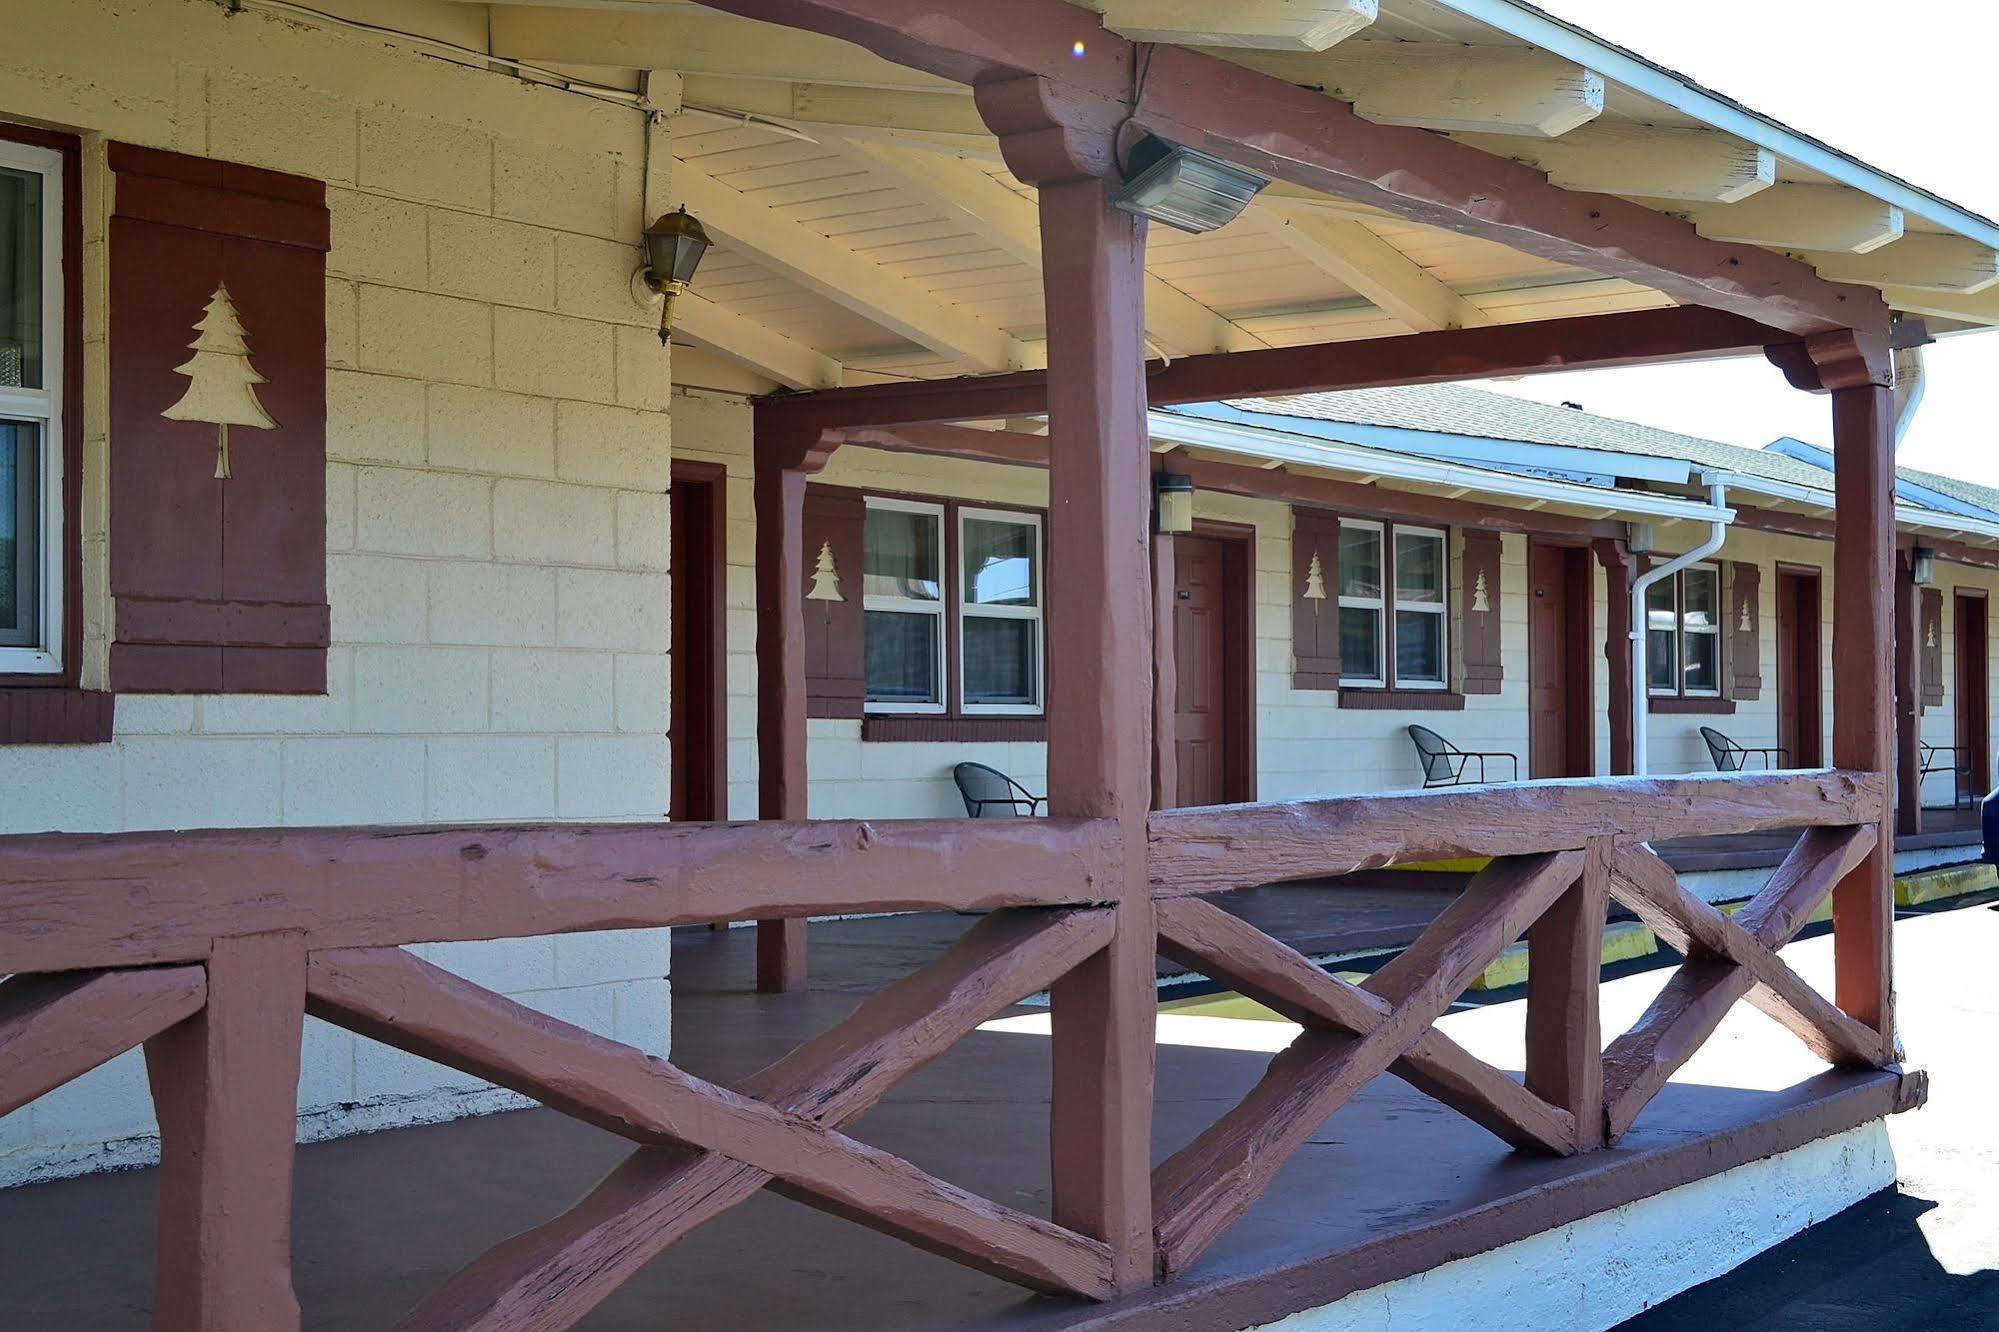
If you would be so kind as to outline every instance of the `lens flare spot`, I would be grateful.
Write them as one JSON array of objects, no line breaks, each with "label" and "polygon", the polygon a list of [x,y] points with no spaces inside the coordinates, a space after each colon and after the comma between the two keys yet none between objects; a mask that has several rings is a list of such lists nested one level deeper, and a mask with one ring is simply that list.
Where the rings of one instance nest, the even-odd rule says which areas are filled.
[{"label": "lens flare spot", "polygon": [[1086,43],[1083,40],[1079,39],[1073,42],[1071,50],[1072,58],[1079,60],[1083,59],[1087,53]]}]

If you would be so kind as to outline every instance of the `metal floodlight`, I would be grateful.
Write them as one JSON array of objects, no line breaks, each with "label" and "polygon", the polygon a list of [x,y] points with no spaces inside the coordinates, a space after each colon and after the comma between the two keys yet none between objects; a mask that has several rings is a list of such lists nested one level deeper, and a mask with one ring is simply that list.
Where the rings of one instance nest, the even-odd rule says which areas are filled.
[{"label": "metal floodlight", "polygon": [[674,297],[686,291],[711,241],[701,224],[682,207],[662,216],[645,229],[643,238],[647,264],[642,274],[645,285],[663,297],[660,329],[662,346],[669,340]]},{"label": "metal floodlight", "polygon": [[1149,134],[1132,147],[1125,170],[1125,181],[1112,199],[1115,207],[1193,234],[1209,233],[1236,219],[1269,181],[1264,177],[1220,159]]},{"label": "metal floodlight", "polygon": [[1652,553],[1656,548],[1655,530],[1652,524],[1632,522],[1626,524],[1628,549],[1634,554],[1643,555]]},{"label": "metal floodlight", "polygon": [[1913,549],[1911,563],[1911,580],[1914,585],[1924,587],[1933,586],[1935,579],[1936,551],[1931,548],[1918,546]]}]

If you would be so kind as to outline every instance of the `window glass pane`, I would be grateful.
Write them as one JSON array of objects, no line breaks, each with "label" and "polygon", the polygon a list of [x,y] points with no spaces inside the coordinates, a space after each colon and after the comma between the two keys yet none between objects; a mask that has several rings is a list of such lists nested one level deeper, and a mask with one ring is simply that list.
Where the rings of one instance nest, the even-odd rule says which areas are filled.
[{"label": "window glass pane", "polygon": [[1669,691],[1677,690],[1677,672],[1675,634],[1670,630],[1648,630],[1647,649],[1647,673],[1649,687]]},{"label": "window glass pane", "polygon": [[37,497],[38,430],[27,423],[0,422],[0,646],[39,646],[38,621],[39,564],[37,526],[40,518]]},{"label": "window glass pane", "polygon": [[941,701],[939,687],[939,616],[918,612],[870,611],[865,612],[865,648],[867,696],[870,701],[900,703],[935,703]]},{"label": "window glass pane", "polygon": [[1442,683],[1445,678],[1443,643],[1444,616],[1434,613],[1398,611],[1395,616],[1395,641],[1396,679],[1398,683]]},{"label": "window glass pane", "polygon": [[967,705],[982,704],[1033,705],[1038,702],[1039,669],[1036,639],[1037,621],[1028,619],[968,616],[963,623],[963,676],[964,701]]},{"label": "window glass pane", "polygon": [[[1646,591],[1646,613],[1648,628],[1655,630],[1672,630],[1676,624],[1676,610],[1673,578],[1667,577],[1651,585]],[[1669,644],[1668,657],[1671,650]]]},{"label": "window glass pane", "polygon": [[1398,602],[1441,604],[1444,598],[1445,564],[1444,541],[1438,536],[1398,533],[1395,538],[1396,574],[1396,598]]},{"label": "window glass pane", "polygon": [[1716,610],[1719,595],[1717,570],[1686,570],[1682,575],[1685,619],[1689,626],[1707,626],[1716,624]]},{"label": "window glass pane", "polygon": [[42,176],[0,166],[0,387],[42,387],[42,319],[43,261]]},{"label": "window glass pane", "polygon": [[1028,524],[968,517],[963,524],[963,600],[968,604],[1030,606],[1038,605],[1038,573],[1034,566],[1035,529]]},{"label": "window glass pane", "polygon": [[1350,678],[1375,679],[1380,675],[1380,611],[1342,607],[1339,613],[1340,643],[1342,675]]},{"label": "window glass pane", "polygon": [[1375,530],[1344,525],[1340,529],[1339,562],[1340,592],[1341,596],[1377,599],[1382,596],[1382,532]]},{"label": "window glass pane", "polygon": [[938,515],[870,507],[866,514],[864,534],[864,593],[868,596],[885,596],[934,601],[941,597],[940,519]]},{"label": "window glass pane", "polygon": [[1687,692],[1716,693],[1719,688],[1719,635],[1710,633],[1688,633],[1684,639],[1687,658],[1685,665],[1684,687]]}]

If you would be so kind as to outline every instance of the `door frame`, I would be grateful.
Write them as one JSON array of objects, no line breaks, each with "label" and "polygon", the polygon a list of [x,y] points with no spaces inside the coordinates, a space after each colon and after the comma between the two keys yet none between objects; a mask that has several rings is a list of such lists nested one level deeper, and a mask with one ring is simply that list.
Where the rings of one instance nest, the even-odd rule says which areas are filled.
[{"label": "door frame", "polygon": [[[1530,780],[1540,780],[1540,775],[1532,773],[1532,759],[1541,724],[1531,705],[1536,664],[1531,618],[1534,557],[1537,550],[1561,551],[1563,566],[1563,592],[1571,632],[1564,648],[1566,658],[1566,735],[1564,739],[1565,778],[1595,776],[1595,690],[1596,630],[1594,612],[1595,570],[1588,544],[1529,536],[1527,556],[1528,644],[1528,755],[1523,766]],[[1582,632],[1572,632],[1578,623]]]},{"label": "door frame", "polygon": [[[705,567],[685,570],[672,560],[670,602],[671,638],[669,676],[671,693],[668,732],[672,778],[668,815],[675,821],[726,820],[728,795],[727,750],[727,468],[719,463],[675,460],[670,465],[669,520],[672,524],[671,551],[695,553]],[[689,721],[694,734],[683,734],[675,720]],[[688,518],[696,519],[697,531],[685,532]]]},{"label": "door frame", "polygon": [[1798,751],[1788,755],[1789,766],[1803,768],[1823,766],[1825,754],[1825,717],[1826,619],[1824,597],[1824,570],[1819,566],[1782,560],[1775,562],[1777,628],[1776,677],[1776,731],[1771,743],[1780,743],[1784,718],[1788,712],[1796,723],[1796,680],[1787,680],[1784,672],[1785,646],[1797,625],[1793,595],[1799,581],[1809,581],[1814,589],[1812,620],[1815,656],[1810,672],[1812,726],[1809,730],[1809,749],[1803,742],[1807,733],[1800,727]]},{"label": "door frame", "polygon": [[[1991,736],[1991,647],[1990,600],[1984,588],[1954,586],[1952,590],[1953,686],[1955,693],[1953,712],[1953,744],[1966,734],[1965,711],[1968,700],[1962,687],[1965,680],[1963,623],[1968,603],[1976,603],[1984,631],[1979,647],[1983,668],[1977,679],[1978,724],[1972,732],[1972,755],[1959,755],[1960,764],[1973,772],[1973,786],[1970,794],[1974,801],[1983,797],[1991,788],[1992,741]],[[1954,801],[1964,796],[1954,781]]]},{"label": "door frame", "polygon": [[[1253,525],[1197,518],[1188,536],[1216,541],[1223,551],[1223,641],[1233,669],[1224,671],[1224,724],[1223,783],[1230,803],[1253,802],[1258,792],[1255,634],[1256,630],[1256,529]],[[1175,696],[1172,707],[1164,709],[1164,719],[1177,719],[1177,653],[1167,652],[1164,657],[1174,662]],[[1176,588],[1180,566],[1176,539],[1174,570]]]}]

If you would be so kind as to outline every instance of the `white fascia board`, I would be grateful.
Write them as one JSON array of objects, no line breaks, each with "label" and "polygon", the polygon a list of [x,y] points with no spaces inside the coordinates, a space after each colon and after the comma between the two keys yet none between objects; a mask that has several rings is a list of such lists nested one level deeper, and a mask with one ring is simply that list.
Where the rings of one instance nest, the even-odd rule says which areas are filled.
[{"label": "white fascia board", "polygon": [[1583,483],[1609,484],[1611,478],[1678,484],[1690,484],[1694,468],[1687,460],[1654,455],[1439,432],[1412,428],[1343,422],[1248,411],[1217,402],[1184,405],[1171,409],[1174,414],[1280,431],[1297,436],[1505,468],[1529,468],[1547,475]]},{"label": "white fascia board", "polygon": [[1435,0],[1444,7],[1578,65],[1711,126],[1795,163],[1987,246],[1999,248],[1999,224],[1869,166],[1819,141],[1800,133],[1553,16],[1509,0]]},{"label": "white fascia board", "polygon": [[1363,477],[1462,487],[1496,497],[1573,505],[1639,517],[1707,523],[1732,523],[1735,510],[1685,498],[1496,472],[1472,466],[1294,435],[1270,427],[1241,425],[1156,410],[1148,413],[1151,438],[1175,445],[1236,454],[1266,462],[1312,467]]},{"label": "white fascia board", "polygon": [[[1895,520],[1898,526],[1999,542],[1999,521],[1979,519],[1942,512],[1916,505],[1898,502],[1895,507]],[[1751,494],[1833,510],[1835,506],[1835,491],[1739,473],[1718,473],[1731,491]]]}]

